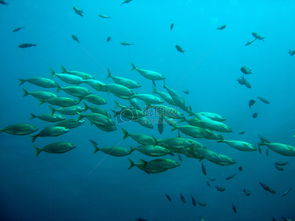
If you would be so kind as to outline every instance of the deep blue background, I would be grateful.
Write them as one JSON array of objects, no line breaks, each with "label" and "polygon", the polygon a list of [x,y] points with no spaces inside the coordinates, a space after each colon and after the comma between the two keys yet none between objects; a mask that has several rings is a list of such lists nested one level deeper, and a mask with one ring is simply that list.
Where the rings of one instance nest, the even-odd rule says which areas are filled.
[{"label": "deep blue background", "polygon": [[[49,67],[59,70],[61,64],[70,69],[79,70],[91,73],[99,80],[106,81],[106,69],[110,68],[115,74],[129,77],[139,81],[144,86],[137,92],[151,92],[152,84],[137,73],[128,71],[132,62],[141,67],[161,72],[167,76],[166,84],[179,91],[190,88],[191,94],[185,97],[195,111],[212,111],[226,116],[228,124],[234,128],[234,132],[225,137],[232,139],[244,139],[255,144],[259,141],[256,135],[261,134],[273,141],[294,144],[294,108],[295,57],[288,56],[288,49],[295,49],[295,3],[291,0],[271,0],[249,1],[227,0],[220,1],[166,0],[137,0],[120,7],[120,0],[80,1],[37,0],[17,1],[10,0],[8,6],[0,6],[0,58],[1,70],[0,95],[1,111],[0,117],[1,127],[18,122],[29,122],[29,113],[42,113],[48,110],[46,105],[40,106],[37,101],[30,97],[23,98],[17,79],[38,76],[49,76]],[[92,148],[87,139],[93,138],[101,145],[117,145],[132,146],[137,145],[130,139],[123,141],[121,131],[105,134],[86,123],[81,127],[59,138],[40,138],[35,144],[41,147],[50,142],[66,140],[76,143],[78,148],[64,155],[53,155],[42,153],[39,157],[35,156],[30,137],[17,137],[1,133],[0,164],[0,200],[1,216],[10,221],[61,220],[107,220],[134,220],[138,217],[146,217],[149,221],[180,220],[192,221],[203,215],[208,220],[232,221],[271,220],[271,216],[295,218],[294,206],[295,192],[284,198],[264,192],[258,184],[259,180],[268,184],[280,193],[295,185],[294,160],[271,152],[269,157],[255,153],[245,153],[234,150],[225,145],[204,141],[210,148],[233,157],[238,161],[237,165],[224,168],[205,161],[210,177],[217,177],[217,184],[226,186],[227,191],[221,193],[206,186],[206,178],[201,173],[199,163],[195,160],[186,158],[181,167],[161,174],[147,175],[137,169],[128,170],[128,158],[115,158],[102,153],[92,154]],[[156,130],[149,130],[132,123],[124,123],[119,126],[131,131],[152,134],[159,138],[175,136],[167,127],[164,134],[160,136]],[[241,75],[239,68],[244,65],[251,67],[255,73],[247,78],[254,85],[251,90],[237,84],[236,79]],[[191,194],[209,205],[205,208],[194,208],[189,204],[183,205],[178,198],[180,192],[189,198]],[[265,97],[272,101],[270,106],[258,102],[250,112],[247,105],[248,100],[258,95]],[[243,46],[251,37],[253,30],[266,37],[264,42],[258,41],[248,47]],[[272,164],[278,160],[288,160],[289,164],[284,172],[277,172]],[[237,171],[239,164],[245,168],[234,180],[224,182],[224,178]],[[39,47],[20,50],[17,45],[24,42],[35,42]],[[86,15],[82,18],[73,13],[72,6],[82,7]],[[184,56],[175,50],[175,44],[181,45],[186,51]],[[108,109],[114,108],[113,96],[101,94],[109,99]],[[254,193],[246,198],[241,191],[246,187]],[[113,16],[109,21],[97,17],[99,13]],[[163,193],[170,193],[174,200],[170,203],[164,198]],[[133,42],[135,46],[125,47],[120,45],[121,41]],[[12,29],[19,26],[26,26],[21,32],[11,33]],[[82,41],[79,45],[70,38],[73,33]],[[231,208],[232,202],[238,207],[238,215],[233,214]],[[229,27],[217,32],[216,27],[225,24]],[[143,155],[135,153],[130,158],[139,160]],[[260,116],[256,119],[251,118],[253,111],[257,111]],[[32,90],[38,88],[25,83],[25,88]],[[171,32],[168,25],[175,22],[175,30]],[[236,135],[241,130],[248,131],[244,136]],[[114,39],[109,44],[105,40],[108,35]],[[48,125],[34,119],[39,127]]]}]

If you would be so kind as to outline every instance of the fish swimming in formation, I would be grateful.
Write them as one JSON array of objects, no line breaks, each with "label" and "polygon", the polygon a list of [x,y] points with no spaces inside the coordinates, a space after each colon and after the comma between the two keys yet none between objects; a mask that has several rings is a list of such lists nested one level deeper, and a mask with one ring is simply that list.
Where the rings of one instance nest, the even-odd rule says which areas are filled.
[{"label": "fish swimming in formation", "polygon": [[26,27],[22,26],[20,27],[15,28],[11,31],[13,32],[17,32],[25,28]]},{"label": "fish swimming in formation", "polygon": [[249,143],[244,141],[234,140],[219,140],[218,143],[224,143],[238,150],[243,151],[256,151],[257,149],[257,148],[253,146],[253,145]]},{"label": "fish swimming in formation", "polygon": [[252,86],[248,80],[246,80],[246,77],[245,79],[243,75],[242,78],[241,76],[238,80],[237,78],[238,83],[247,87],[248,88],[252,88]]},{"label": "fish swimming in formation", "polygon": [[192,204],[195,208],[197,204],[197,203],[196,199],[192,196],[191,195]]},{"label": "fish swimming in formation", "polygon": [[23,44],[19,44],[18,47],[21,48],[27,48],[36,47],[37,45],[38,44],[30,43],[21,43]]},{"label": "fish swimming in formation", "polygon": [[251,33],[254,38],[258,40],[263,40],[266,38],[264,37],[263,37],[257,33],[255,32],[253,32]]},{"label": "fish swimming in formation", "polygon": [[267,140],[263,137],[260,136],[260,141],[259,145],[263,146],[267,146],[268,148],[274,152],[278,153],[278,154],[286,156],[293,157],[295,156],[295,147],[291,145],[280,143],[274,143]]},{"label": "fish swimming in formation", "polygon": [[99,148],[97,143],[93,140],[89,140],[90,142],[94,147],[94,153],[101,151],[112,156],[119,157],[121,157],[126,156],[131,154],[134,150],[133,148],[128,148],[116,146],[111,146]]},{"label": "fish swimming in formation", "polygon": [[38,137],[53,137],[62,135],[70,131],[69,130],[69,129],[64,127],[56,126],[48,126],[43,129],[37,134],[32,136],[32,142],[35,142]]},{"label": "fish swimming in formation", "polygon": [[227,189],[225,187],[221,186],[215,186],[216,190],[220,192],[223,192]]},{"label": "fish swimming in formation", "polygon": [[111,69],[108,69],[108,73],[107,78],[111,78],[115,83],[120,84],[131,89],[137,88],[142,87],[140,86],[142,85],[137,82],[128,78],[117,76],[113,75],[110,70]]},{"label": "fish swimming in formation", "polygon": [[44,152],[58,154],[66,153],[67,152],[73,150],[76,146],[75,144],[67,142],[57,142],[55,143],[49,144],[42,148],[37,147],[33,147],[36,149],[36,156],[40,156],[38,155],[42,152]]},{"label": "fish swimming in formation", "polygon": [[39,77],[35,78],[31,78],[23,79],[19,79],[19,84],[20,86],[27,82],[34,85],[45,88],[55,88],[59,86],[54,80],[47,78],[42,77]]},{"label": "fish swimming in formation", "polygon": [[84,16],[84,14],[83,10],[80,9],[76,7],[73,7],[74,12],[78,15],[82,17]]},{"label": "fish swimming in formation", "polygon": [[37,118],[44,121],[51,122],[55,123],[58,122],[65,120],[66,118],[59,114],[44,114],[38,115],[31,113],[31,119],[33,119]]},{"label": "fish swimming in formation", "polygon": [[71,35],[71,38],[78,43],[80,43],[80,42],[79,38],[75,35]]},{"label": "fish swimming in formation", "polygon": [[250,41],[246,42],[245,46],[248,46],[255,42],[257,39],[256,38]]},{"label": "fish swimming in formation", "polygon": [[131,46],[135,44],[128,42],[127,42],[120,42],[120,45],[125,46]]},{"label": "fish swimming in formation", "polygon": [[233,174],[232,174],[228,176],[224,179],[229,180],[230,180],[236,177],[237,174],[235,173]]},{"label": "fish swimming in formation", "polygon": [[13,135],[29,135],[37,131],[39,129],[35,126],[30,124],[24,123],[26,124],[16,124],[10,125],[0,129],[0,133],[5,133]]}]

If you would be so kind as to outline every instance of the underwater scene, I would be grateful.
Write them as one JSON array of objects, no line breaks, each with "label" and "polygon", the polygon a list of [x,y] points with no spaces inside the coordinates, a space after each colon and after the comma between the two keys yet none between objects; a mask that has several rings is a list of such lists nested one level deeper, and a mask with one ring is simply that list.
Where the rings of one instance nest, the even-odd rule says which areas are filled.
[{"label": "underwater scene", "polygon": [[0,97],[1,108],[0,117],[0,219],[4,221],[232,221],[295,221],[295,145],[295,0],[289,0],[169,0],[41,0],[0,0],[0,62],[1,66]]}]

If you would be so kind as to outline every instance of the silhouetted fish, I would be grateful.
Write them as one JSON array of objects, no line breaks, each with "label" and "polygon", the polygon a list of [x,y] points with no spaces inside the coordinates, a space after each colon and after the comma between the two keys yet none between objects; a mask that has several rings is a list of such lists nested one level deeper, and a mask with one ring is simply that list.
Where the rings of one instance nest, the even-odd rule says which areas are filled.
[{"label": "silhouetted fish", "polygon": [[276,221],[278,220],[273,217],[272,218],[272,221]]},{"label": "silhouetted fish", "polygon": [[80,42],[79,38],[75,35],[71,35],[71,38],[75,41],[79,43],[80,43]]},{"label": "silhouetted fish", "polygon": [[256,97],[262,102],[266,104],[270,104],[270,102],[266,99],[260,96]]},{"label": "silhouetted fish", "polygon": [[126,4],[131,2],[133,0],[124,0],[120,5]]},{"label": "silhouetted fish", "polygon": [[184,94],[189,94],[191,92],[188,90],[189,89],[183,91]]},{"label": "silhouetted fish", "polygon": [[201,164],[201,168],[203,175],[205,175],[206,177],[207,173],[206,168],[204,164],[202,162]]},{"label": "silhouetted fish", "polygon": [[252,117],[255,118],[259,117],[258,116],[258,113],[256,112],[254,113],[253,113]]},{"label": "silhouetted fish", "polygon": [[279,166],[284,166],[288,165],[288,161],[278,161],[274,163]]},{"label": "silhouetted fish", "polygon": [[84,13],[83,10],[79,9],[75,7],[73,7],[74,12],[78,15],[82,17],[83,15],[84,17]]},{"label": "silhouetted fish", "polygon": [[164,117],[162,116],[160,116],[158,120],[158,130],[160,134],[162,134],[164,130]]},{"label": "silhouetted fish", "polygon": [[233,203],[232,205],[232,209],[235,214],[237,213],[237,209],[235,205]]},{"label": "silhouetted fish", "polygon": [[284,171],[284,167],[280,166],[275,164],[275,168],[279,171]]},{"label": "silhouetted fish", "polygon": [[282,193],[281,197],[284,197],[288,195],[293,189],[291,186],[288,190],[283,193]]},{"label": "silhouetted fish", "polygon": [[38,46],[36,44],[30,43],[23,43],[18,46],[20,48],[28,48]]},{"label": "silhouetted fish", "polygon": [[171,32],[174,28],[174,23],[171,23],[170,26],[170,27]]},{"label": "silhouetted fish", "polygon": [[192,204],[195,208],[197,204],[197,203],[194,197],[192,195],[191,197],[192,201]]},{"label": "silhouetted fish", "polygon": [[211,187],[211,185],[209,181],[206,181],[207,186],[210,187]]},{"label": "silhouetted fish", "polygon": [[250,99],[252,100],[249,100],[249,101],[248,105],[250,109],[256,102],[254,99]]},{"label": "silhouetted fish", "polygon": [[199,201],[197,201],[197,204],[202,207],[206,207],[207,205],[207,203]]},{"label": "silhouetted fish", "polygon": [[250,196],[252,194],[251,191],[245,188],[244,187],[243,192],[246,196]]},{"label": "silhouetted fish", "polygon": [[177,45],[175,47],[177,51],[184,54],[184,52],[185,52],[181,46]]},{"label": "silhouetted fish", "polygon": [[217,27],[217,30],[224,30],[226,27],[226,25],[222,25],[222,26]]},{"label": "silhouetted fish", "polygon": [[255,42],[257,39],[255,38],[254,40],[250,41],[249,41],[244,45],[247,46],[248,46]]},{"label": "silhouetted fish", "polygon": [[179,153],[178,155],[178,158],[182,163],[183,161],[182,157]]},{"label": "silhouetted fish", "polygon": [[137,218],[136,221],[147,221],[147,219],[143,218]]},{"label": "silhouetted fish", "polygon": [[233,174],[231,175],[230,175],[224,179],[229,180],[230,180],[234,178],[237,174]]},{"label": "silhouetted fish", "polygon": [[247,132],[244,131],[241,131],[237,134],[242,135],[243,135]]},{"label": "silhouetted fish", "polygon": [[216,190],[220,192],[223,192],[227,189],[225,187],[219,186],[215,186]]},{"label": "silhouetted fish", "polygon": [[180,198],[183,203],[185,204],[186,202],[186,200],[183,194],[180,194]]},{"label": "silhouetted fish", "polygon": [[269,150],[268,147],[265,151],[266,156],[269,156]]},{"label": "silhouetted fish", "polygon": [[241,166],[239,166],[238,169],[239,171],[243,171],[243,167]]},{"label": "silhouetted fish", "polygon": [[260,185],[264,190],[273,194],[276,194],[276,191],[268,186],[268,185],[261,182],[259,182]]},{"label": "silhouetted fish", "polygon": [[169,202],[172,202],[172,199],[170,195],[166,194],[165,195],[165,196]]},{"label": "silhouetted fish", "polygon": [[106,40],[108,42],[110,42],[112,40],[111,36],[108,36]]},{"label": "silhouetted fish", "polygon": [[26,27],[21,26],[23,27],[18,27],[12,30],[12,32],[17,32],[25,28]]},{"label": "silhouetted fish", "polygon": [[258,144],[257,149],[259,153],[260,155],[262,151],[261,150],[261,146],[259,145]]}]

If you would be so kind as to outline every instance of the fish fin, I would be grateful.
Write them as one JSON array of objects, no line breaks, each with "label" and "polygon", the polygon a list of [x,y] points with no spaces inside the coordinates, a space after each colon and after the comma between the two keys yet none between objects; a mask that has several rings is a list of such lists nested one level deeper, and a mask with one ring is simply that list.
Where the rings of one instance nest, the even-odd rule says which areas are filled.
[{"label": "fish fin", "polygon": [[56,110],[53,106],[49,106],[49,108],[51,111],[51,115],[54,115],[56,111]]},{"label": "fish fin", "polygon": [[32,142],[35,142],[39,135],[40,134],[35,134],[37,135],[33,135],[32,138]]},{"label": "fish fin", "polygon": [[23,85],[26,81],[25,79],[18,79],[19,81],[19,86]]},{"label": "fish fin", "polygon": [[40,148],[34,146],[34,147],[36,151],[36,156],[40,156],[39,155],[43,150],[44,149]]},{"label": "fish fin", "polygon": [[110,69],[108,67],[107,71],[108,73],[107,78],[112,78],[112,74]]},{"label": "fish fin", "polygon": [[110,110],[113,112],[115,118],[116,117],[119,115],[119,114],[120,113],[114,110]]},{"label": "fish fin", "polygon": [[217,140],[217,143],[223,143],[224,141],[224,139],[219,139],[221,140]]},{"label": "fish fin", "polygon": [[123,135],[123,139],[126,139],[129,135],[127,130],[123,128],[122,129]]},{"label": "fish fin", "polygon": [[152,80],[153,86],[156,87],[156,83],[155,80]]},{"label": "fish fin", "polygon": [[29,115],[31,115],[30,119],[34,119],[38,117],[34,114],[32,113]]},{"label": "fish fin", "polygon": [[68,73],[67,69],[62,65],[61,68],[61,72],[64,73]]},{"label": "fish fin", "polygon": [[260,142],[258,145],[261,146],[266,144],[264,143],[270,143],[270,141],[269,141],[264,137],[260,135],[259,134]]},{"label": "fish fin", "polygon": [[131,71],[137,70],[137,68],[132,62],[131,65]]},{"label": "fish fin", "polygon": [[128,160],[130,164],[129,168],[128,169],[128,170],[132,169],[135,165],[135,163],[129,158]]},{"label": "fish fin", "polygon": [[88,107],[87,103],[84,102],[83,105],[84,103],[84,111],[90,110],[89,109],[89,105]]},{"label": "fish fin", "polygon": [[97,151],[101,151],[100,150],[96,141],[90,139],[89,141],[94,147],[94,153],[99,152]]},{"label": "fish fin", "polygon": [[27,90],[23,88],[23,92],[24,94],[23,95],[24,97],[30,95],[30,94]]},{"label": "fish fin", "polygon": [[156,145],[158,142],[158,141],[154,136],[153,134],[152,137],[155,142]]},{"label": "fish fin", "polygon": [[172,126],[171,131],[174,131],[178,128],[176,126]]},{"label": "fish fin", "polygon": [[54,69],[50,68],[50,72],[52,77],[55,77],[56,75],[56,71],[55,73]]}]

